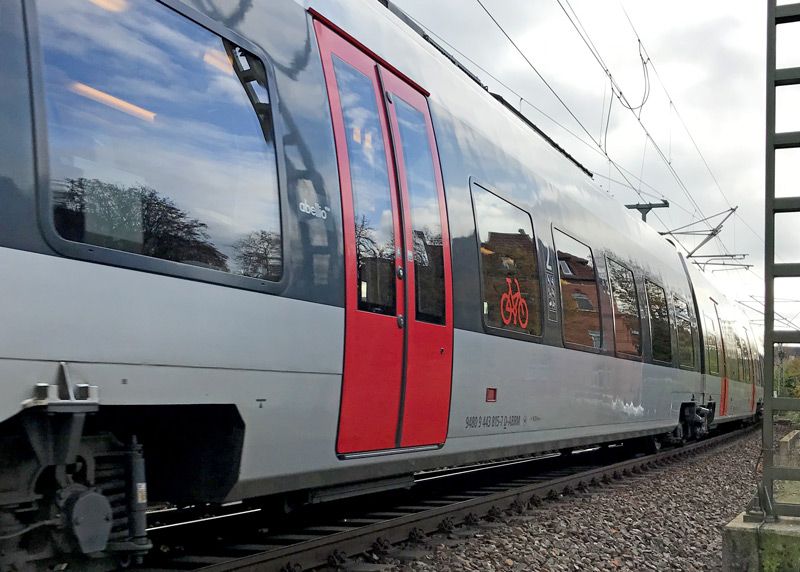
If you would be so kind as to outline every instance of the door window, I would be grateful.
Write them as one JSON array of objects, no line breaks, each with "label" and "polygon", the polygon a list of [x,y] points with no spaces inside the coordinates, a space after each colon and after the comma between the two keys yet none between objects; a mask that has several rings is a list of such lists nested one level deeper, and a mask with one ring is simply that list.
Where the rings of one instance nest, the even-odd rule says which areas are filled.
[{"label": "door window", "polygon": [[445,294],[443,246],[439,199],[432,159],[433,155],[427,133],[427,124],[423,114],[399,97],[395,96],[395,111],[398,123],[411,216],[415,285],[416,319],[422,321],[443,325],[445,321]]},{"label": "door window", "polygon": [[396,311],[395,252],[394,217],[383,133],[372,80],[334,55],[333,63],[341,104],[344,123],[354,208],[355,239],[357,262],[357,294],[358,310],[394,315]]}]

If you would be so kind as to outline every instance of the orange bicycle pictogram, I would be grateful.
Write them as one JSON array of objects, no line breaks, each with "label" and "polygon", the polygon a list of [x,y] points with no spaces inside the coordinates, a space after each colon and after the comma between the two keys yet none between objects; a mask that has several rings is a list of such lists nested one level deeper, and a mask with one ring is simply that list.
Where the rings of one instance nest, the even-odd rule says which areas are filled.
[{"label": "orange bicycle pictogram", "polygon": [[506,326],[512,323],[522,328],[527,328],[528,318],[528,308],[527,303],[522,297],[518,280],[514,277],[513,283],[516,288],[516,293],[512,289],[512,278],[506,278],[508,289],[501,297],[500,306],[501,319]]}]

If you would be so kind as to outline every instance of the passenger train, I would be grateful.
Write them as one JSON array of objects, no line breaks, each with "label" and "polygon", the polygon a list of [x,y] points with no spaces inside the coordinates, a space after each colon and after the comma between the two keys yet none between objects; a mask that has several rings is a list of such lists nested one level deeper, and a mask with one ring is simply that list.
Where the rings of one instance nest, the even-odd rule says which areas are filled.
[{"label": "passenger train", "polygon": [[415,472],[607,443],[678,441],[702,437],[713,425],[751,420],[759,414],[762,395],[760,341],[739,311],[664,239],[597,187],[586,169],[500,97],[491,93],[387,2],[366,0],[8,0],[0,3],[0,262],[0,570],[50,569],[57,564],[100,569],[147,553],[146,512],[156,502],[175,506],[277,498],[294,505],[406,484]]}]

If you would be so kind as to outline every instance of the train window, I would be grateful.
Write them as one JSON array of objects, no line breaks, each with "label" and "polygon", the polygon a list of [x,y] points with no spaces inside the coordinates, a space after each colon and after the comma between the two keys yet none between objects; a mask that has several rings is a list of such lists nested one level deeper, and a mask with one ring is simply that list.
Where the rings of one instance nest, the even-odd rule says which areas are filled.
[{"label": "train window", "polygon": [[734,338],[736,350],[736,354],[737,368],[738,373],[736,379],[744,381],[745,377],[745,373],[743,363],[743,351],[741,345],[741,340],[738,335],[734,334]]},{"label": "train window", "polygon": [[618,353],[633,356],[641,356],[641,317],[635,281],[633,272],[624,266],[610,259],[607,259],[608,270],[612,293],[615,335],[615,348]]},{"label": "train window", "polygon": [[645,283],[650,321],[653,358],[656,361],[672,363],[672,344],[669,311],[666,294],[663,288],[647,280]]},{"label": "train window", "polygon": [[705,344],[707,369],[707,373],[712,374],[720,374],[719,363],[718,339],[719,335],[716,320],[704,315],[705,325]]},{"label": "train window", "polygon": [[749,343],[745,339],[744,343],[746,352],[747,377],[748,384],[753,382],[752,362],[751,353]]},{"label": "train window", "polygon": [[554,237],[558,260],[562,303],[562,312],[565,343],[599,349],[602,343],[598,288],[594,260],[591,248],[557,229],[554,229]]},{"label": "train window", "polygon": [[736,342],[731,321],[723,321],[722,324],[724,348],[726,370],[725,375],[730,379],[739,379],[739,364],[737,354]]},{"label": "train window", "polygon": [[541,335],[541,302],[539,276],[532,222],[529,214],[494,194],[474,184],[472,192],[479,244],[484,319],[487,326],[504,330],[537,336]]},{"label": "train window", "polygon": [[445,295],[443,246],[439,199],[426,121],[422,113],[395,95],[395,109],[399,130],[410,206],[414,256],[416,316],[418,320],[438,324],[445,324]]},{"label": "train window", "polygon": [[746,327],[744,330],[746,346],[747,346],[748,371],[750,375],[749,383],[757,383],[757,378],[756,353],[755,348],[751,341],[751,337]]},{"label": "train window", "polygon": [[693,328],[689,306],[684,300],[674,297],[678,350],[679,366],[683,368],[694,369],[696,364],[695,349],[693,335]]},{"label": "train window", "polygon": [[372,80],[334,55],[333,63],[344,119],[354,207],[358,281],[357,296],[359,310],[393,315],[396,311],[395,269],[395,227],[383,131]]},{"label": "train window", "polygon": [[749,383],[751,378],[750,372],[749,355],[749,349],[744,339],[737,335],[736,339],[737,341],[739,357],[740,369],[741,375],[740,380]]},{"label": "train window", "polygon": [[70,241],[262,280],[279,280],[282,273],[282,249],[276,155],[264,64],[252,54],[187,19],[158,2],[113,2],[64,2],[60,0],[38,1],[48,127],[50,186],[53,222],[58,235]]}]

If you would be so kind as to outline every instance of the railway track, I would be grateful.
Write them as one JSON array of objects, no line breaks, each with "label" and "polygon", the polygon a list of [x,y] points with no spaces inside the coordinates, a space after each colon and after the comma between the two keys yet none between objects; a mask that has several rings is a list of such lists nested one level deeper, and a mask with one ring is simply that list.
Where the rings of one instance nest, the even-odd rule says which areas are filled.
[{"label": "railway track", "polygon": [[188,525],[151,527],[151,535],[158,549],[148,562],[148,571],[201,570],[205,572],[244,571],[297,572],[327,565],[335,567],[347,563],[347,557],[369,551],[384,552],[394,544],[410,540],[421,540],[431,533],[451,530],[461,524],[477,523],[480,518],[499,514],[508,510],[522,511],[544,499],[583,490],[590,486],[608,483],[680,460],[738,439],[753,430],[752,426],[653,454],[626,459],[631,453],[623,447],[585,450],[566,455],[548,455],[527,460],[474,468],[459,472],[448,471],[421,476],[411,490],[376,495],[343,503],[333,503],[287,518],[279,527],[265,528],[262,511],[242,506],[229,506],[227,515],[196,519]]}]

